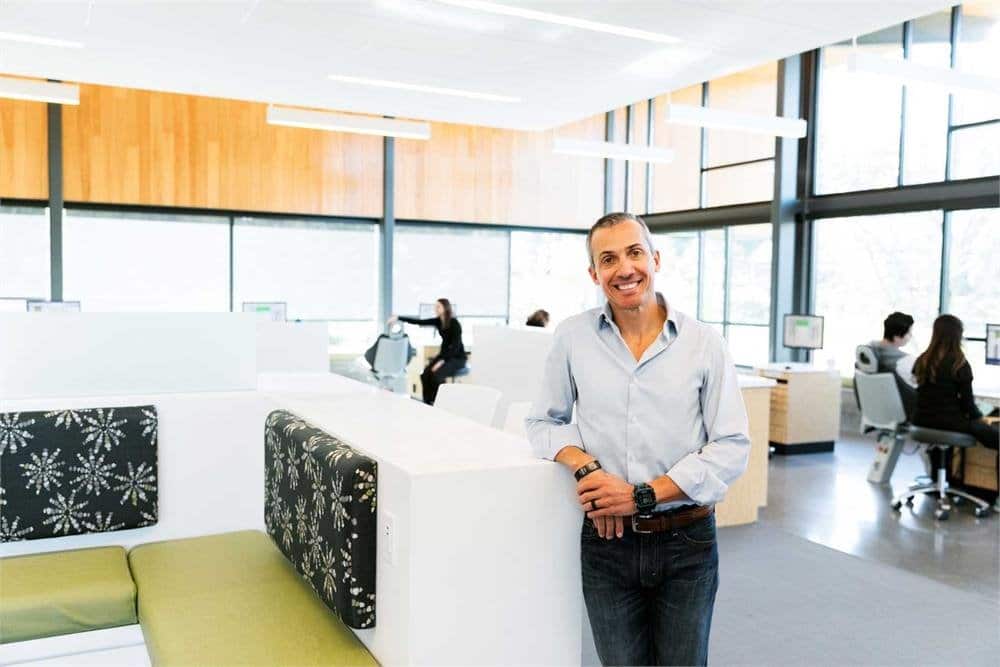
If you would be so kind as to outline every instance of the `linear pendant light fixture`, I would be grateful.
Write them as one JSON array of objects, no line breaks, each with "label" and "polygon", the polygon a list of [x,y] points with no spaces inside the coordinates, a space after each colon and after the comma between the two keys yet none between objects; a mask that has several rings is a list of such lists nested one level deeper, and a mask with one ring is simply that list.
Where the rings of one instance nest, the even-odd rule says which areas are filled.
[{"label": "linear pendant light fixture", "polygon": [[907,85],[923,85],[952,92],[965,90],[989,93],[1000,96],[1000,78],[980,75],[960,70],[933,67],[907,60],[892,60],[869,53],[862,52],[855,47],[848,56],[848,71],[872,74],[892,79]]},{"label": "linear pendant light fixture", "polygon": [[475,0],[435,0],[440,3],[472,10],[552,24],[626,37],[663,44],[672,44],[681,41],[678,37],[619,25],[606,23],[508,5],[494,2]]},{"label": "linear pendant light fixture", "polygon": [[793,138],[804,138],[807,132],[807,122],[802,119],[757,115],[690,105],[669,104],[666,111],[666,122],[709,128],[726,129]]},{"label": "linear pendant light fixture", "polygon": [[0,77],[0,98],[4,98],[72,105],[79,105],[79,85],[4,77]]},{"label": "linear pendant light fixture", "polygon": [[0,32],[0,41],[10,41],[62,48],[83,48],[83,43],[79,42],[35,35],[22,33]]},{"label": "linear pendant light fixture", "polygon": [[517,97],[459,89],[368,78],[332,74],[327,76],[330,80],[353,84],[413,91],[445,95],[473,99],[506,103],[515,103],[523,101]]},{"label": "linear pendant light fixture", "polygon": [[553,152],[561,154],[656,163],[668,163],[674,160],[674,151],[670,149],[635,145],[573,139],[556,137],[553,142]]},{"label": "linear pendant light fixture", "polygon": [[431,131],[429,123],[309,110],[271,105],[267,111],[267,120],[269,124],[320,130],[424,140],[430,139]]}]

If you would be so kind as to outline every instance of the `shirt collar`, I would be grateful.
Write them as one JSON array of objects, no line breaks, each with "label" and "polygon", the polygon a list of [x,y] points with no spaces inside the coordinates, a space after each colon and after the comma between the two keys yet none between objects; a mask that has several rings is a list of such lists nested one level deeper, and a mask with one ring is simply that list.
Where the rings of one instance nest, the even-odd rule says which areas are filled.
[{"label": "shirt collar", "polygon": [[[681,327],[683,316],[677,311],[670,307],[664,296],[659,292],[655,293],[657,303],[665,308],[667,312],[667,317],[663,326],[663,333],[669,338],[676,336]],[[617,326],[614,322],[613,317],[613,313],[609,302],[605,301],[601,310],[597,321],[599,329],[604,326],[609,326],[613,329],[617,330]]]}]

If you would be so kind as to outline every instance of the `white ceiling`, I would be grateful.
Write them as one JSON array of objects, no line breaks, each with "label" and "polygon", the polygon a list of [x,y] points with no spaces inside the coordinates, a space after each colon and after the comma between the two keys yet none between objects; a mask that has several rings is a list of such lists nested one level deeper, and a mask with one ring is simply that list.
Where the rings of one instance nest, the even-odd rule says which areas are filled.
[{"label": "white ceiling", "polygon": [[[499,0],[508,4],[672,35],[683,41],[671,46],[454,7],[431,0],[355,0],[296,2],[262,0],[142,2],[117,0],[0,0],[0,31],[31,34],[84,42],[82,50],[0,41],[0,73],[431,120],[520,129],[543,129],[563,124],[671,90],[941,10],[951,3],[940,0],[901,0],[874,2],[850,0],[603,0],[527,2]],[[384,79],[518,97],[521,103],[503,103],[370,87],[328,80],[329,74]]]}]

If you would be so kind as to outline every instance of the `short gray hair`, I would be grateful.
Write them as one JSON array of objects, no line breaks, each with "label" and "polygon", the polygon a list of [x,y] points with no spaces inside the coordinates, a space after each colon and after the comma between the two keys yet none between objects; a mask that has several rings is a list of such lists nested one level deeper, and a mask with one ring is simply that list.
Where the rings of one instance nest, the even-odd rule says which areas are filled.
[{"label": "short gray hair", "polygon": [[635,215],[624,212],[613,212],[605,215],[596,221],[589,230],[586,241],[586,246],[589,263],[591,269],[595,267],[594,259],[592,253],[592,238],[596,230],[614,226],[629,221],[636,222],[641,227],[643,237],[651,254],[655,251],[652,235],[648,227],[643,219]]}]

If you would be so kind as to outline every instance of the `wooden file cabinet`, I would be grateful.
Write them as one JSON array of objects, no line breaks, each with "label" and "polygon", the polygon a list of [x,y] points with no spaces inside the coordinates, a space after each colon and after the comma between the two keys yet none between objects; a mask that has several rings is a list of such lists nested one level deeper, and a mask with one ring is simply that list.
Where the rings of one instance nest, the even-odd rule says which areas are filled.
[{"label": "wooden file cabinet", "polygon": [[770,404],[770,444],[779,454],[794,454],[832,451],[840,430],[840,407],[841,381],[838,374],[809,367],[796,367],[788,368],[777,365],[759,369],[756,374],[776,380],[777,384],[771,391]]}]

